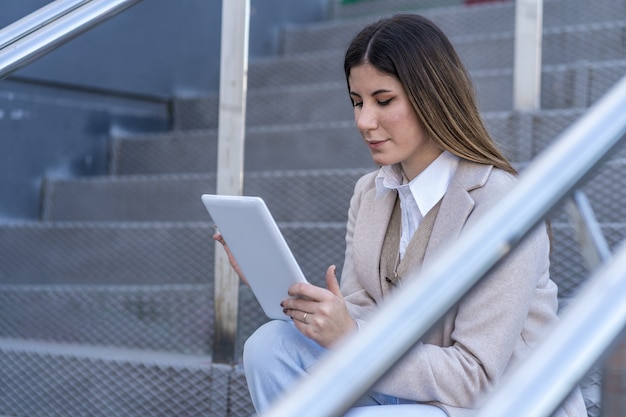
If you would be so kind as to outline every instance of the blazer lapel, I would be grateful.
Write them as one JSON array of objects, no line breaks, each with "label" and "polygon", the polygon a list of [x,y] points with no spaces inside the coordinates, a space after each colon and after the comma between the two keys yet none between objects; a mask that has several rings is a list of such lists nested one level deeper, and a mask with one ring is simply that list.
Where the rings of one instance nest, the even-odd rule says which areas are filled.
[{"label": "blazer lapel", "polygon": [[371,284],[371,287],[366,289],[376,298],[382,296],[382,289],[380,285],[379,272],[379,266],[384,238],[396,199],[397,194],[394,190],[376,198],[376,189],[374,188],[367,191],[363,198],[364,202],[362,207],[366,208],[359,213],[355,229],[355,233],[360,233],[354,236],[353,243],[354,259],[360,260],[354,268],[358,268],[360,275],[370,277],[366,281]]},{"label": "blazer lapel", "polygon": [[493,167],[490,165],[486,165],[475,163],[465,160],[461,160],[454,177],[447,191],[442,200],[438,215],[434,225],[424,259],[424,265],[431,259],[446,245],[448,245],[458,237],[474,207],[475,201],[470,195],[470,191],[483,186],[486,182]]}]

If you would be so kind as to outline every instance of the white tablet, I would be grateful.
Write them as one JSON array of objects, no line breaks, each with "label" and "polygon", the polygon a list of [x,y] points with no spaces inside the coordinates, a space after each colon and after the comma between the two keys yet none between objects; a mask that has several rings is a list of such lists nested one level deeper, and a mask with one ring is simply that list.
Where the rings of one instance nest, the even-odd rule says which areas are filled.
[{"label": "white tablet", "polygon": [[249,196],[231,196],[203,194],[202,200],[212,219],[223,236],[264,312],[270,318],[287,320],[291,319],[284,314],[280,302],[289,297],[287,293],[290,286],[299,282],[306,282],[304,275],[265,203],[261,198]]}]

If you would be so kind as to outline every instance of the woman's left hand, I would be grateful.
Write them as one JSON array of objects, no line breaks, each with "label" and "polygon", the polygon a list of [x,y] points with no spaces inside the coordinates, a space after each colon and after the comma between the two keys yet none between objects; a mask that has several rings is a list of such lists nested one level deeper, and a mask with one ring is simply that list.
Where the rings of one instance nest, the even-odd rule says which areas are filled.
[{"label": "woman's left hand", "polygon": [[335,266],[331,264],[326,273],[326,279],[327,289],[304,283],[294,284],[289,291],[291,298],[284,300],[281,304],[286,314],[291,317],[295,325],[303,334],[312,339],[322,346],[327,348],[357,328],[356,322],[350,317],[335,274]]}]

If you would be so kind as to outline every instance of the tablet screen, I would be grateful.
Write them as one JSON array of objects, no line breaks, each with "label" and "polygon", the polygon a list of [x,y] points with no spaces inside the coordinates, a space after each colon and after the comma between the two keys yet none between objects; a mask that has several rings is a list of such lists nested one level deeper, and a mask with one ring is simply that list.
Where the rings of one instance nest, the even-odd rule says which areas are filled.
[{"label": "tablet screen", "polygon": [[291,319],[283,313],[280,303],[288,297],[287,291],[292,284],[299,282],[306,282],[304,275],[265,203],[260,197],[214,195],[204,194],[202,200],[216,226],[224,238],[250,286],[266,315],[271,318],[287,320]]}]

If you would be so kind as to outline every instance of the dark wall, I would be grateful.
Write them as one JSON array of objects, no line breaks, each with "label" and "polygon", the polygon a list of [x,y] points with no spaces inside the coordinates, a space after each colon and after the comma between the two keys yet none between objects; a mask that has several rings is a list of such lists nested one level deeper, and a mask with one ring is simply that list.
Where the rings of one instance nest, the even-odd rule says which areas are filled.
[{"label": "dark wall", "polygon": [[[144,0],[43,57],[13,74],[22,78],[59,82],[77,86],[108,89],[121,92],[168,96],[177,92],[191,90],[206,91],[212,89],[219,75],[219,67],[214,64],[219,58],[220,14],[220,2],[196,0]],[[26,15],[30,9],[37,9],[48,2],[40,0],[11,0],[14,15]],[[3,12],[0,23],[4,25],[12,23]]]},{"label": "dark wall", "polygon": [[[200,96],[219,91],[219,54],[221,27],[221,0],[145,0],[139,3],[0,81],[0,221],[36,219],[39,215],[39,199],[42,183],[47,176],[68,177],[105,174],[107,169],[107,145],[111,132],[157,131],[170,128],[170,102],[172,98]],[[250,35],[250,59],[275,54],[279,49],[280,29],[284,24],[319,21],[327,17],[327,0],[251,0]],[[49,0],[3,0],[0,27],[4,27],[47,4]]]}]

